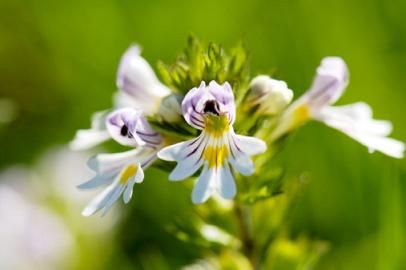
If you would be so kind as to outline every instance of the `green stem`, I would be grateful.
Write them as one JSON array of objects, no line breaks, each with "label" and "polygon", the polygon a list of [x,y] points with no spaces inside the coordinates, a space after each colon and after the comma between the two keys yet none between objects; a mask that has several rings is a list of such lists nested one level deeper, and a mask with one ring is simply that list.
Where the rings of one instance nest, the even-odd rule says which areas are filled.
[{"label": "green stem", "polygon": [[255,244],[252,238],[250,228],[250,223],[249,216],[246,210],[238,202],[236,202],[235,207],[235,213],[238,223],[240,230],[240,236],[242,244],[242,248],[244,253],[249,260],[252,266],[252,269],[258,269],[258,264],[256,252]]}]

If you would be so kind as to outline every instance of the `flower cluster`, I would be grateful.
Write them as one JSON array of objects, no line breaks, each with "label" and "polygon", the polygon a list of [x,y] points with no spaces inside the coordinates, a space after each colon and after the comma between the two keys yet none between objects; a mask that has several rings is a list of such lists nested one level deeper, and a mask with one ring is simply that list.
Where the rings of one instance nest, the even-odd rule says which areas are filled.
[{"label": "flower cluster", "polygon": [[[88,149],[110,139],[131,149],[123,153],[99,154],[90,159],[87,166],[95,172],[94,178],[80,185],[80,189],[91,189],[101,186],[106,186],[104,190],[90,202],[83,211],[83,216],[91,215],[102,209],[104,215],[121,196],[127,204],[132,196],[134,184],[143,182],[144,170],[158,159],[178,162],[169,175],[169,181],[179,181],[195,175],[201,169],[192,193],[192,202],[203,203],[215,192],[227,199],[235,198],[237,191],[236,177],[256,174],[254,156],[265,153],[283,137],[310,120],[316,120],[342,132],[367,147],[371,152],[375,150],[396,158],[402,158],[405,147],[404,143],[387,137],[392,129],[391,122],[373,119],[370,107],[364,103],[339,106],[331,106],[343,93],[349,81],[347,66],[340,57],[327,57],[323,59],[309,90],[291,104],[293,92],[285,82],[261,74],[249,81],[246,72],[245,60],[237,62],[238,57],[225,57],[220,50],[209,48],[208,52],[200,51],[196,61],[183,57],[172,67],[159,66],[165,84],[159,81],[152,68],[142,56],[139,46],[132,46],[123,54],[117,76],[117,92],[114,96],[114,105],[112,109],[94,114],[91,129],[78,131],[70,146],[74,149]],[[273,124],[261,125],[263,119],[270,119]]]}]

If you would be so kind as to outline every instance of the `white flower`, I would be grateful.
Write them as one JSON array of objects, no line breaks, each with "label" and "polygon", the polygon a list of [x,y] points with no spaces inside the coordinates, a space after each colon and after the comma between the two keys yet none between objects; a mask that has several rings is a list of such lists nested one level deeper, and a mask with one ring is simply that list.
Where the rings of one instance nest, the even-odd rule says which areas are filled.
[{"label": "white flower", "polygon": [[346,64],[341,58],[335,57],[328,57],[323,59],[321,65],[317,68],[317,73],[312,85],[308,91],[290,106],[287,109],[282,115],[278,125],[271,136],[271,140],[275,140],[282,136],[291,130],[312,119],[322,122],[328,126],[340,131],[357,141],[368,148],[370,152],[379,151],[389,156],[397,158],[402,158],[404,154],[405,144],[397,140],[386,137],[392,132],[392,124],[388,121],[372,119],[372,110],[367,104],[360,102],[343,106],[330,106],[340,98],[348,84],[348,72]]},{"label": "white flower", "polygon": [[94,198],[86,207],[82,213],[85,217],[91,215],[103,208],[103,216],[123,193],[124,203],[128,203],[132,197],[133,187],[135,183],[142,183],[144,176],[143,170],[149,166],[156,158],[156,153],[162,146],[162,140],[160,135],[152,129],[140,111],[129,108],[124,108],[111,113],[107,118],[106,123],[107,129],[111,137],[118,142],[123,145],[138,147],[136,149],[121,153],[109,154],[101,154],[97,155],[88,162],[89,168],[96,172],[96,176],[92,179],[80,185],[79,188],[84,189],[92,189],[100,186],[107,185],[104,191]]},{"label": "white flower", "polygon": [[117,86],[120,91],[116,96],[116,107],[131,107],[136,109],[140,109],[147,115],[152,114],[157,112],[162,98],[170,94],[171,90],[159,81],[152,68],[144,58],[140,56],[141,51],[140,46],[134,45],[129,48],[122,57],[119,67],[117,77]]},{"label": "white flower", "polygon": [[[161,83],[156,76],[153,70],[146,60],[140,54],[141,50],[138,46],[134,45],[127,50],[122,57],[119,65],[117,77],[117,86],[119,90],[114,97],[114,105],[116,109],[129,107],[135,109],[142,110],[144,114],[148,115],[153,114],[158,112],[162,98],[170,94],[171,90]],[[90,129],[80,129],[76,134],[69,146],[74,150],[82,150],[91,148],[110,139],[110,135],[106,130],[105,120],[108,113],[107,111],[103,111],[94,114],[92,118],[92,124]]]},{"label": "white flower", "polygon": [[287,87],[286,82],[278,80],[273,79],[266,75],[259,75],[252,80],[250,84],[250,90],[247,102],[248,106],[259,106],[258,111],[262,113],[273,115],[279,114],[291,101],[293,97],[293,91]]},{"label": "white flower", "polygon": [[182,103],[183,116],[190,125],[202,131],[197,138],[166,147],[158,152],[158,157],[164,160],[179,162],[168,178],[175,181],[184,179],[192,175],[203,165],[203,170],[198,179],[192,194],[192,202],[197,203],[203,203],[212,195],[214,191],[218,191],[222,197],[230,199],[236,195],[236,188],[230,165],[245,176],[254,173],[254,165],[250,157],[266,151],[266,144],[261,140],[251,137],[236,135],[232,126],[234,122],[236,112],[233,93],[230,85],[226,82],[222,86],[213,81],[207,87],[203,81],[199,88],[194,88],[188,92]]}]

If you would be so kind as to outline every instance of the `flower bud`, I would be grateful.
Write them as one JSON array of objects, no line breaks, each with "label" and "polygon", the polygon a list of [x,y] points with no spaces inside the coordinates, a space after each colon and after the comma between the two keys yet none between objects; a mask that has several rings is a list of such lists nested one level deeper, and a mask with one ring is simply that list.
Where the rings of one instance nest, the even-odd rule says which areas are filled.
[{"label": "flower bud", "polygon": [[283,81],[275,80],[270,77],[266,75],[259,75],[252,80],[250,84],[250,90],[247,102],[250,107],[258,106],[259,112],[266,114],[275,115],[280,113],[291,101],[293,97],[293,91],[288,88],[287,84]]},{"label": "flower bud", "polygon": [[182,114],[181,103],[183,98],[181,95],[177,94],[172,94],[162,99],[159,109],[159,115],[161,116],[164,121],[171,123],[177,122],[182,120]]}]

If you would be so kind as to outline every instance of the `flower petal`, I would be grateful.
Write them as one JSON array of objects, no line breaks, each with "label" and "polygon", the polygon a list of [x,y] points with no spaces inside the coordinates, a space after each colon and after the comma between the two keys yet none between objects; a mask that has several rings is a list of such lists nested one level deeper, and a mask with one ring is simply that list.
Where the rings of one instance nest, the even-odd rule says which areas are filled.
[{"label": "flower petal", "polygon": [[120,153],[106,154],[99,154],[91,158],[88,162],[88,166],[93,170],[99,173],[99,174],[114,173],[114,172],[118,173],[122,168],[124,166],[128,163],[135,160],[142,159],[143,157],[142,152],[142,148],[136,149]]},{"label": "flower petal", "polygon": [[124,203],[126,204],[130,201],[132,197],[133,191],[134,182],[132,181],[128,183],[125,188],[123,196]]},{"label": "flower petal", "polygon": [[[391,129],[391,125],[387,122],[383,121],[378,121],[370,118],[362,117],[359,115],[354,115],[349,113],[348,107],[344,111],[340,108],[330,107],[326,107],[318,114],[316,119],[326,124],[326,125],[338,130],[357,141],[368,148],[372,152],[375,150],[379,151],[389,156],[400,158],[404,157],[405,145],[403,142],[390,138],[385,137]],[[356,112],[358,104],[348,105],[349,106],[354,106],[352,112]],[[365,113],[365,110],[360,112]]]},{"label": "flower petal", "polygon": [[348,84],[348,80],[349,76],[347,67],[345,63],[342,58],[336,57],[327,57],[322,60],[320,67],[318,67],[316,77],[315,77],[312,85],[305,95],[308,100],[309,104],[313,107],[319,108],[329,104],[335,103],[342,95],[344,90]]},{"label": "flower petal", "polygon": [[204,81],[202,81],[200,87],[191,89],[186,95],[182,102],[182,111],[186,122],[197,129],[203,129],[205,125],[205,115],[208,113],[221,114],[226,115],[230,124],[234,124],[236,111],[234,100],[234,96],[230,85],[226,81],[223,85],[219,85],[216,81],[211,81],[207,87]]},{"label": "flower petal", "polygon": [[101,209],[105,207],[107,203],[118,189],[120,189],[117,182],[114,182],[98,195],[86,206],[82,212],[83,217],[84,216],[88,216],[92,215]]},{"label": "flower petal", "polygon": [[163,149],[158,153],[158,157],[164,160],[171,161],[177,161],[178,163],[174,170],[171,173],[169,177],[170,180],[175,181],[182,180],[192,175],[200,168],[203,163],[202,156],[204,149],[206,145],[207,138],[201,135],[198,138],[170,146]]},{"label": "flower petal", "polygon": [[131,146],[136,147],[136,146],[145,145],[157,146],[162,143],[161,137],[158,133],[153,130],[147,121],[143,116],[141,110],[137,110],[130,108],[125,108],[114,111],[107,118],[106,125],[109,132],[112,137],[118,142],[123,145]]},{"label": "flower petal", "polygon": [[115,202],[116,202],[123,192],[125,187],[124,185],[120,184],[119,184],[114,191],[115,192],[112,192],[109,198],[106,202],[104,208],[103,206],[103,211],[102,216],[104,216]]},{"label": "flower petal", "polygon": [[93,114],[92,116],[91,125],[91,129],[84,129],[78,130],[76,134],[74,139],[70,143],[70,148],[75,151],[80,150],[85,150],[91,148],[108,140],[110,136],[106,129],[105,120],[107,115],[107,111],[101,111]]},{"label": "flower petal", "polygon": [[338,115],[342,117],[348,116],[347,117],[354,120],[357,124],[357,128],[364,130],[365,132],[382,136],[388,136],[392,131],[393,127],[391,122],[386,120],[376,120],[372,118],[373,113],[371,107],[367,104],[363,102],[358,102],[356,103],[347,105],[328,107],[326,109],[331,116],[331,114]]},{"label": "flower petal", "polygon": [[254,137],[239,135],[234,134],[235,142],[239,149],[244,152],[248,155],[250,156],[260,154],[265,152],[267,148],[266,143],[262,140]]},{"label": "flower petal", "polygon": [[[128,203],[132,196],[133,192],[133,187],[135,183],[140,183],[142,182],[144,178],[144,173],[140,163],[139,165],[139,163],[134,167],[132,164],[132,169],[136,169],[135,175],[131,177],[131,175],[127,175],[123,175],[123,171],[127,171],[127,174],[129,173],[128,169],[131,168],[131,165],[122,170],[120,181],[124,181],[126,184],[125,183],[125,188],[123,196],[124,203]],[[129,179],[126,177],[130,177]],[[134,171],[131,172],[134,173]]]},{"label": "flower petal", "polygon": [[225,166],[219,168],[219,173],[218,190],[221,196],[226,199],[231,199],[235,197],[236,193],[236,187],[235,183],[234,178],[227,163],[225,163]]},{"label": "flower petal", "polygon": [[135,45],[129,48],[122,57],[119,67],[117,77],[117,87],[133,99],[137,101],[137,105],[136,109],[142,109],[148,114],[156,112],[158,108],[160,99],[170,93],[170,89],[161,83],[156,76],[153,70],[146,60],[140,55],[141,50],[139,46]]},{"label": "flower petal", "polygon": [[82,130],[78,130],[76,134],[74,139],[70,142],[69,146],[72,150],[77,151],[89,149],[94,147],[110,139],[110,137],[109,133],[105,130],[83,129]]},{"label": "flower petal", "polygon": [[237,135],[233,133],[229,133],[229,139],[228,139],[230,147],[231,155],[229,160],[233,167],[242,174],[247,176],[252,174],[255,170],[254,164],[250,157],[250,156],[255,155],[262,153],[266,151],[266,144],[262,140],[252,137]]},{"label": "flower petal", "polygon": [[98,174],[91,179],[79,185],[78,186],[79,189],[91,189],[104,185],[111,183],[114,179],[117,174],[116,172],[109,172],[111,173],[99,174]]},{"label": "flower petal", "polygon": [[209,169],[207,165],[205,165],[202,172],[197,181],[193,189],[192,196],[192,202],[196,204],[199,204],[205,202],[211,195],[216,188],[216,179],[215,170],[213,169]]}]

